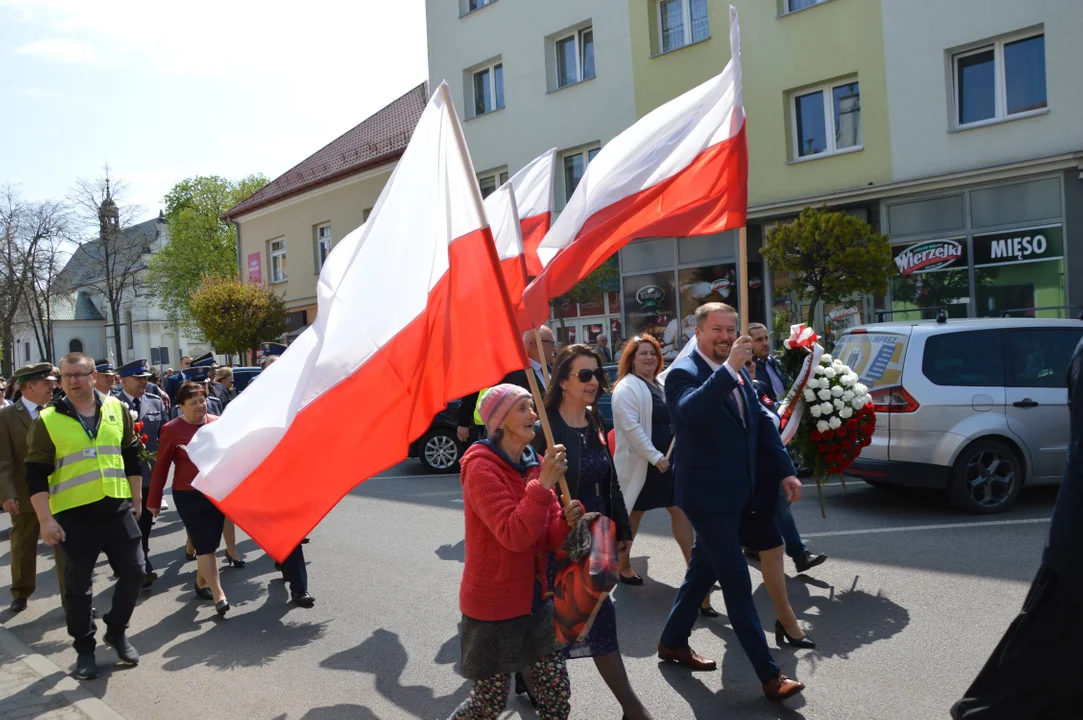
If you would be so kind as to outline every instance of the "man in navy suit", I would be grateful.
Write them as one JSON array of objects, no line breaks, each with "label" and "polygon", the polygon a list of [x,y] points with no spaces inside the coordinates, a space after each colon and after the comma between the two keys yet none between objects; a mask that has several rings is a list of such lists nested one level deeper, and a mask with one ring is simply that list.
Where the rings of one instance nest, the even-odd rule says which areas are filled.
[{"label": "man in navy suit", "polygon": [[737,312],[723,303],[707,303],[696,310],[696,350],[672,365],[665,383],[666,402],[675,431],[675,503],[683,509],[697,533],[691,561],[662,634],[658,650],[660,658],[697,670],[714,670],[716,663],[697,654],[687,644],[701,601],[717,578],[721,585],[730,622],[769,699],[777,702],[802,692],[805,685],[783,675],[771,655],[752,598],[751,580],[741,545],[763,551],[783,545],[774,517],[781,482],[790,501],[801,498],[801,486],[791,461],[766,410],[760,405],[744,365],[753,358],[753,344],[748,336],[737,338]]}]

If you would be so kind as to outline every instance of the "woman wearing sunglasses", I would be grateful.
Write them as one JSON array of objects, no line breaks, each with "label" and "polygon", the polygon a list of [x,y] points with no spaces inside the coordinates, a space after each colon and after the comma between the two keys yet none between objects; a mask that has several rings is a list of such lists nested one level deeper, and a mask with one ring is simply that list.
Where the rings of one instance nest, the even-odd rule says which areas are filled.
[{"label": "woman wearing sunglasses", "polygon": [[[545,399],[545,406],[556,443],[565,446],[567,455],[566,481],[572,498],[580,501],[584,512],[601,512],[615,523],[618,546],[623,553],[631,541],[632,533],[624,500],[611,457],[604,441],[604,428],[596,407],[597,400],[607,383],[600,355],[587,345],[575,344],[565,348],[557,355]],[[615,610],[612,600],[607,598],[602,605],[583,643],[564,646],[565,658],[593,657],[596,667],[628,718],[640,720],[652,718],[631,687],[618,647]],[[544,455],[546,443],[544,433],[538,428],[533,443],[536,449]]]}]

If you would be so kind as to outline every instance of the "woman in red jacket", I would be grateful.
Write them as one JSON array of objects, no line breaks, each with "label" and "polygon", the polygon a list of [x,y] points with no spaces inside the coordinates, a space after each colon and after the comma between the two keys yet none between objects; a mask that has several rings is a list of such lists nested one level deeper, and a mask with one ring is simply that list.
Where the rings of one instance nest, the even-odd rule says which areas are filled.
[{"label": "woman in red jacket", "polygon": [[180,412],[179,416],[162,426],[157,454],[147,501],[147,509],[157,518],[159,514],[162,498],[170,467],[176,467],[172,485],[174,502],[197,554],[197,576],[195,582],[195,592],[199,597],[214,601],[217,613],[224,618],[230,607],[220,583],[216,554],[222,536],[225,517],[214,504],[191,484],[199,471],[188,456],[186,447],[201,426],[217,420],[217,416],[208,414],[206,388],[201,384],[189,381],[182,384],[177,394],[177,402]]},{"label": "woman in red jacket", "polygon": [[462,675],[475,682],[473,691],[451,718],[477,720],[499,717],[506,704],[511,674],[529,667],[532,673],[539,718],[564,720],[570,712],[570,686],[566,666],[556,638],[551,594],[545,584],[547,552],[557,549],[582,513],[577,503],[563,512],[552,489],[567,468],[563,445],[551,446],[539,466],[536,454],[530,446],[537,417],[528,392],[517,386],[504,384],[489,389],[478,410],[490,437],[469,447],[461,462],[465,521],[465,565],[460,590]]}]

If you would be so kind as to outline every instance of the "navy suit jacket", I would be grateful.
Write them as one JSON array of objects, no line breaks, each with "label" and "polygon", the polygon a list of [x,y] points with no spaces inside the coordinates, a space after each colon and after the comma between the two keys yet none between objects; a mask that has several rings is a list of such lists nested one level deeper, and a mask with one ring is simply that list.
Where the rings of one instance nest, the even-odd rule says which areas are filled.
[{"label": "navy suit jacket", "polygon": [[[793,465],[769,416],[755,395],[750,377],[742,370],[743,386],[739,384],[724,366],[714,373],[697,351],[672,364],[665,381],[666,400],[676,439],[674,454],[676,504],[691,513],[721,512],[739,514],[748,507],[770,507],[777,500],[778,484],[787,476],[796,475]],[[740,387],[748,420],[746,428],[731,394],[735,387]]]}]

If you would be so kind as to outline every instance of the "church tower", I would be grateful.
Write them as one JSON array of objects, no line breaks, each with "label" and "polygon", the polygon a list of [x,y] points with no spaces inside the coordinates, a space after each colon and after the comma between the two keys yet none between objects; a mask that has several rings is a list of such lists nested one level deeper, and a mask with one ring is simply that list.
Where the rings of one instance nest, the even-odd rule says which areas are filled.
[{"label": "church tower", "polygon": [[103,241],[108,241],[116,238],[119,231],[119,212],[118,207],[111,196],[110,182],[107,176],[106,181],[106,195],[99,208],[100,232],[100,236]]}]

